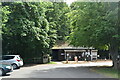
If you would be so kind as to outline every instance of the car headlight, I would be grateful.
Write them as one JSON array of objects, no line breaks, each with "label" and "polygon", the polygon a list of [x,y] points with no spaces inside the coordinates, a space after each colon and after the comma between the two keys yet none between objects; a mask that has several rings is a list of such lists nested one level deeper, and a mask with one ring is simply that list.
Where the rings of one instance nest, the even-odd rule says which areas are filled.
[{"label": "car headlight", "polygon": [[11,66],[6,66],[6,68],[11,69]]}]

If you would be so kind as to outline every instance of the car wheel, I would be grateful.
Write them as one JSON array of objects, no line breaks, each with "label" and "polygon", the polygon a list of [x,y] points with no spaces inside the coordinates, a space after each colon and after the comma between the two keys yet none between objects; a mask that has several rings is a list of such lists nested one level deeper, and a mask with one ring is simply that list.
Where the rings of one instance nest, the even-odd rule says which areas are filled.
[{"label": "car wheel", "polygon": [[2,76],[2,69],[0,69],[0,76]]},{"label": "car wheel", "polygon": [[16,68],[19,69],[20,69],[20,67]]},{"label": "car wheel", "polygon": [[6,74],[3,69],[0,69],[0,76],[2,76],[6,75]]},{"label": "car wheel", "polygon": [[12,64],[13,70],[17,69],[18,67],[16,64]]}]

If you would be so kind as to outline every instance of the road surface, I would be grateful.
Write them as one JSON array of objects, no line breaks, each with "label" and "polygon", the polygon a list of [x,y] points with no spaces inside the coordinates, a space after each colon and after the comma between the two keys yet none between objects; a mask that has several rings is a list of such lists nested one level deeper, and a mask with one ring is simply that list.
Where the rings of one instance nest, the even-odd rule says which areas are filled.
[{"label": "road surface", "polygon": [[[10,75],[8,74],[7,76],[3,76],[0,78],[111,78],[104,75],[96,73],[90,70],[89,66],[91,66],[92,64],[91,65],[89,64],[45,64],[43,65],[37,65],[25,67],[23,67],[20,69],[14,70]],[[97,64],[93,63],[93,65],[94,66]],[[96,65],[98,66],[98,64]],[[100,63],[99,65],[101,65]]]}]

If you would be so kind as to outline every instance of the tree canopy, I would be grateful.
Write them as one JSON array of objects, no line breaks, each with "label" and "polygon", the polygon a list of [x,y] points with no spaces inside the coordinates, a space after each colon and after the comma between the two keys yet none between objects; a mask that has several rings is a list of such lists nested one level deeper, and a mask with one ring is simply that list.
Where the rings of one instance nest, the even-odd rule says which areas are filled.
[{"label": "tree canopy", "polygon": [[72,7],[72,11],[69,13],[68,14],[69,18],[70,16],[71,21],[71,25],[73,29],[73,33],[72,31],[70,39],[72,45],[73,44],[77,46],[92,46],[97,48],[98,46],[98,48],[102,46],[107,46],[105,45],[109,46],[113,38],[118,38],[118,10],[117,3],[111,3],[113,4],[109,3],[77,3],[79,2],[75,3],[70,7]]},{"label": "tree canopy", "polygon": [[68,7],[67,3],[61,2],[24,2],[18,1],[16,2],[3,2],[1,12],[2,10],[2,17],[0,13],[0,15],[2,18],[2,30],[0,33],[2,33],[3,50],[3,54],[19,54],[24,57],[38,57],[43,55],[44,54],[49,54],[51,50],[51,49],[56,43],[60,43],[61,41],[65,42],[66,40],[70,42],[70,44],[75,46],[92,47],[99,49],[106,49],[110,51],[112,58],[114,62],[118,62],[116,60],[118,53],[118,49],[120,45],[120,36],[118,32],[119,28],[118,12],[119,8],[118,7],[118,3],[114,2],[76,2],[72,3],[72,5]]},{"label": "tree canopy", "polygon": [[60,3],[44,2],[22,2],[18,1],[18,2],[2,3],[3,9],[3,24],[2,28],[3,34],[2,32],[3,44],[3,54],[19,54],[24,57],[36,57],[40,56],[44,54],[49,54],[50,52],[50,50],[56,42],[56,40],[64,40],[65,35],[67,35],[67,31],[66,33],[63,29],[67,29],[67,20],[65,14],[68,10],[68,6],[64,3]]},{"label": "tree canopy", "polygon": [[[72,32],[69,39],[70,43],[75,46],[82,46],[93,47],[99,49],[105,49],[109,50],[114,60],[115,59],[116,59],[118,54],[118,49],[120,45],[119,44],[120,39],[118,33],[119,24],[118,23],[118,3],[110,2],[102,3],[104,2],[99,3],[95,2],[97,3],[80,2],[76,2],[72,4],[71,7],[72,11],[67,14],[70,19],[71,22]],[[116,60],[114,61],[117,62]]]}]

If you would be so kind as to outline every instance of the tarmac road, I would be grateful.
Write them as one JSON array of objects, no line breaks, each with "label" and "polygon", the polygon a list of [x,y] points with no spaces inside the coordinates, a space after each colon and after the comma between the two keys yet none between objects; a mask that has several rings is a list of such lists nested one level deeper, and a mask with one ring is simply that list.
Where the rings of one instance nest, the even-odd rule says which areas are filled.
[{"label": "tarmac road", "polygon": [[15,70],[9,75],[0,77],[3,78],[111,78],[106,76],[105,76],[101,74],[96,73],[90,70],[91,69],[87,66],[84,66],[84,67],[79,64],[45,64],[43,65],[37,65],[33,66],[23,67],[21,69]]}]

